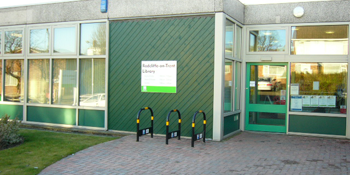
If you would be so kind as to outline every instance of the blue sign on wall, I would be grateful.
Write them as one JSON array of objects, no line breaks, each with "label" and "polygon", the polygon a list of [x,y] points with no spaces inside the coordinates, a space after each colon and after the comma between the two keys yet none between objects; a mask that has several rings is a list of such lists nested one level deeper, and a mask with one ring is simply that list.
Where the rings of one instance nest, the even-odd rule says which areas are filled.
[{"label": "blue sign on wall", "polygon": [[108,0],[101,0],[101,11],[102,13],[106,13],[107,11],[108,4]]}]

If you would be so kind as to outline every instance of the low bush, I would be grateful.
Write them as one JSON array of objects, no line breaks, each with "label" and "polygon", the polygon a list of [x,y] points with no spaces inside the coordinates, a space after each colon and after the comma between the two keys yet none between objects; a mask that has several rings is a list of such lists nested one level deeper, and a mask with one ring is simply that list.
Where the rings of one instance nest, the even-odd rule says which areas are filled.
[{"label": "low bush", "polygon": [[10,116],[9,116],[5,114],[0,120],[0,150],[3,149],[22,143],[24,139],[18,133],[18,132],[20,128],[21,120],[20,122],[17,118],[13,120],[10,120]]}]

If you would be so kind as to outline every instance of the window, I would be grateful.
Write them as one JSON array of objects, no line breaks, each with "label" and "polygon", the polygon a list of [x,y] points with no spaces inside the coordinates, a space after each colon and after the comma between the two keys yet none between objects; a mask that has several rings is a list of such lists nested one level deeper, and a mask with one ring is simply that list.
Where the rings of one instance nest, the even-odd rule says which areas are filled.
[{"label": "window", "polygon": [[241,62],[236,62],[235,77],[235,110],[240,110],[240,102],[241,88],[240,90],[241,84]]},{"label": "window", "polygon": [[52,64],[53,68],[52,87],[52,104],[67,105],[76,105],[77,103],[77,70],[77,60],[75,59],[54,59]]},{"label": "window", "polygon": [[241,58],[241,54],[242,38],[242,28],[239,26],[237,26],[236,35],[236,42],[235,47],[236,45],[235,49],[236,47],[235,52],[235,57],[240,58]]},{"label": "window", "polygon": [[22,60],[16,59],[10,60],[5,60],[5,70],[6,76],[5,83],[5,101],[17,102],[21,102],[23,101],[24,87],[24,61]]},{"label": "window", "polygon": [[28,103],[33,103],[48,104],[49,102],[49,81],[50,63],[49,59],[30,59],[32,60],[28,60],[28,68],[29,66],[28,75]]},{"label": "window", "polygon": [[29,49],[30,53],[49,53],[49,47],[50,29],[48,28],[44,28],[46,29],[31,29],[30,32],[30,38]]},{"label": "window", "polygon": [[104,23],[91,23],[87,24],[81,24],[81,31],[80,36],[81,34],[80,43],[80,54],[83,55],[105,55],[106,53],[106,24]]},{"label": "window", "polygon": [[233,104],[233,68],[233,61],[227,60],[225,60],[225,79],[224,96],[224,112],[229,112],[234,110],[232,108]]},{"label": "window", "polygon": [[249,51],[252,52],[283,52],[285,51],[286,39],[286,30],[255,30],[253,31],[249,31],[249,37],[250,35],[249,44]]},{"label": "window", "polygon": [[22,45],[23,31],[21,30],[16,30],[12,31],[5,31],[5,54],[21,54],[22,52]]},{"label": "window", "polygon": [[313,55],[327,54],[338,55],[348,55],[348,25],[342,25],[340,26],[302,26],[292,27],[291,54],[294,55],[301,55],[303,54],[308,55],[312,54]]},{"label": "window", "polygon": [[226,21],[226,25],[225,42],[225,56],[233,57],[233,52],[234,36],[234,30],[235,24],[227,20]]},{"label": "window", "polygon": [[348,70],[347,69],[348,63],[292,63],[291,66],[291,111],[307,112],[324,113],[346,113],[347,97]]},{"label": "window", "polygon": [[72,54],[76,53],[76,28],[74,27],[66,27],[64,28],[55,28],[54,31],[54,53],[57,53]]},{"label": "window", "polygon": [[2,32],[0,30],[0,56],[2,53]]},{"label": "window", "polygon": [[80,90],[79,88],[80,98],[80,106],[84,106],[105,107],[106,102],[105,99],[105,59],[81,59],[80,62],[80,68],[79,66],[80,71],[79,76],[80,76],[79,80],[80,80],[79,84]]}]

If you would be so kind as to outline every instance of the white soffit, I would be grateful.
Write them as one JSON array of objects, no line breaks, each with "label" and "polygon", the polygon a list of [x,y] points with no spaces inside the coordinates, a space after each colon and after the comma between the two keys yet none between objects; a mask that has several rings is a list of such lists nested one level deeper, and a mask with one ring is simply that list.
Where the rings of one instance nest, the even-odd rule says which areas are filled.
[{"label": "white soffit", "polygon": [[0,7],[1,8],[7,8],[14,7],[27,6],[43,4],[57,3],[64,2],[79,1],[81,0],[1,0]]},{"label": "white soffit", "polygon": [[238,0],[245,5],[249,5],[264,4],[271,4],[288,3],[302,2],[306,2],[323,1],[341,1],[339,0]]}]

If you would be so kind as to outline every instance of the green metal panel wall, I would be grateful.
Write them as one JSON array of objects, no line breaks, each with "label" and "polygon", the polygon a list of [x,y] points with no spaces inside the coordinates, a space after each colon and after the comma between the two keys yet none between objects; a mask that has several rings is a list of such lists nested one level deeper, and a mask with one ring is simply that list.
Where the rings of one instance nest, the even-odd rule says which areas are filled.
[{"label": "green metal panel wall", "polygon": [[28,106],[27,109],[27,120],[29,121],[38,122],[42,122],[60,124],[75,125],[76,123],[76,109],[58,108],[42,107],[38,107]]},{"label": "green metal panel wall", "polygon": [[[230,134],[231,133],[240,129],[239,124],[240,124],[239,115],[240,114],[235,114],[237,115],[231,115],[224,118],[224,135]],[[235,121],[235,116],[239,117],[237,118],[239,119]]]},{"label": "green metal panel wall", "polygon": [[[150,106],[154,110],[155,120],[155,133],[165,134],[165,124],[167,113],[172,109],[178,108],[182,115],[182,135],[190,136],[191,132],[191,122],[194,112],[198,110],[203,110],[207,116],[207,137],[212,138],[213,108],[214,54],[214,25],[215,21],[213,16],[204,16],[200,17],[172,18],[117,21],[110,23],[110,44],[109,67],[109,85],[108,128],[113,130],[136,131],[136,116],[140,107]],[[177,93],[170,94],[160,93],[141,93],[141,60],[177,60]],[[141,118],[141,128],[150,125],[150,115],[149,111],[143,111]],[[202,117],[198,115],[198,122],[202,122]],[[195,126],[203,126],[201,123]],[[201,130],[199,127],[195,130]]]},{"label": "green metal panel wall", "polygon": [[78,125],[81,126],[102,127],[104,127],[105,111],[95,110],[85,110],[79,109],[79,118]]},{"label": "green metal panel wall", "polygon": [[289,120],[289,132],[311,133],[316,134],[321,134],[340,135],[346,135],[346,118],[338,117],[328,117],[312,116],[308,116],[290,115]]},{"label": "green metal panel wall", "polygon": [[7,105],[4,104],[0,105],[0,117],[4,116],[5,114],[9,115],[11,119],[15,119],[16,117],[20,120],[23,120],[23,106],[21,105]]}]

